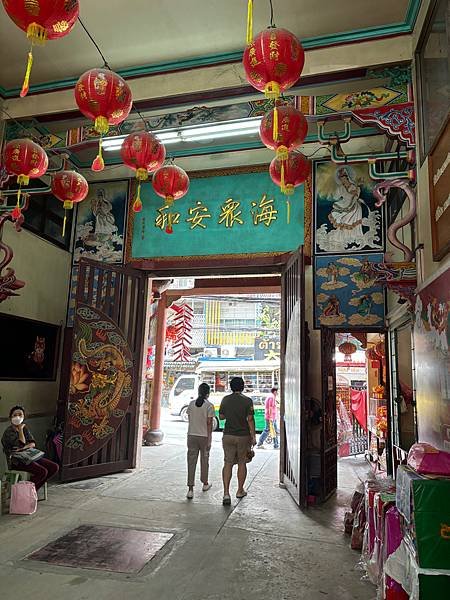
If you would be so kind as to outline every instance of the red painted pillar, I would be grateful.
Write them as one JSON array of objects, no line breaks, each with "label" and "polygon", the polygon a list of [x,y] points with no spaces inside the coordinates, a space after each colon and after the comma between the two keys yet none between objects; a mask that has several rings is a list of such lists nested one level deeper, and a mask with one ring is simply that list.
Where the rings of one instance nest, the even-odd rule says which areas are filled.
[{"label": "red painted pillar", "polygon": [[167,310],[166,294],[163,293],[158,301],[156,317],[157,321],[156,328],[154,375],[153,379],[151,404],[150,427],[146,434],[145,439],[147,445],[160,445],[164,437],[164,433],[160,430],[161,404],[164,370],[164,357],[166,330]]}]

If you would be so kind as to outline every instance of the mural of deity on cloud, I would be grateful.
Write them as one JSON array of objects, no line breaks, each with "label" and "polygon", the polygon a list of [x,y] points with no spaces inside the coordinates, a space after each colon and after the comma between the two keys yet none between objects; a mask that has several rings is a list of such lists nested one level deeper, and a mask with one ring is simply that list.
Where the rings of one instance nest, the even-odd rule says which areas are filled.
[{"label": "mural of deity on cloud", "polygon": [[384,321],[385,301],[383,288],[375,282],[376,274],[373,266],[383,260],[383,254],[369,254],[349,256],[318,256],[315,260],[314,284],[315,292],[315,327],[318,328],[322,325],[330,327],[342,327],[349,325],[353,327],[367,327],[382,326]]},{"label": "mural of deity on cloud", "polygon": [[320,161],[315,164],[314,182],[315,188],[315,254],[336,253],[345,253],[367,251],[380,251],[384,249],[383,234],[383,211],[375,206],[376,200],[372,193],[375,183],[370,179],[367,164],[345,165],[336,165],[329,161]]},{"label": "mural of deity on cloud", "polygon": [[74,263],[78,262],[81,257],[109,263],[121,263],[123,259],[125,224],[128,189],[128,181],[123,181],[92,184],[90,186],[89,194],[85,201],[78,206],[75,236]]}]

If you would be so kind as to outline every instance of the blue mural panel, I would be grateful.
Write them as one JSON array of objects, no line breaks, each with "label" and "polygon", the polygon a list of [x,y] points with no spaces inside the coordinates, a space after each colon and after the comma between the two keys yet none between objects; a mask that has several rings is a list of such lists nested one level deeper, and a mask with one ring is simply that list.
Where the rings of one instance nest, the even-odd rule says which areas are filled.
[{"label": "blue mural panel", "polygon": [[321,325],[338,328],[354,328],[382,327],[384,323],[385,307],[385,294],[382,286],[375,282],[375,273],[370,265],[383,262],[383,254],[365,254],[363,255],[339,255],[317,256],[315,260],[314,283],[315,299],[315,328],[320,328]]},{"label": "blue mural panel", "polygon": [[166,234],[168,207],[164,207],[164,200],[155,194],[150,184],[143,185],[141,195],[144,210],[134,215],[132,246],[132,259],[147,258],[232,255],[287,252],[295,250],[304,242],[304,204],[303,185],[297,188],[294,195],[289,197],[283,195],[271,179],[268,171],[192,178],[188,195],[174,203],[171,210],[176,216],[172,234]]}]

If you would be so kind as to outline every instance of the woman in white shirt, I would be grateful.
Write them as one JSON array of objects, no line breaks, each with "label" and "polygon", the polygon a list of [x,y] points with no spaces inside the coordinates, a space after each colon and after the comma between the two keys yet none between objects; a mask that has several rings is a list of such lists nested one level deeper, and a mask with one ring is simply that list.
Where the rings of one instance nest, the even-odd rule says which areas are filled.
[{"label": "woman in white shirt", "polygon": [[188,488],[187,498],[192,499],[194,495],[194,489],[195,475],[198,458],[200,452],[201,474],[200,478],[203,485],[203,491],[206,492],[212,487],[208,480],[209,468],[209,454],[211,446],[213,421],[215,413],[214,407],[208,400],[210,393],[210,388],[208,384],[202,382],[198,389],[198,398],[190,403],[187,413],[189,420],[187,443],[188,449],[187,455],[188,471]]}]

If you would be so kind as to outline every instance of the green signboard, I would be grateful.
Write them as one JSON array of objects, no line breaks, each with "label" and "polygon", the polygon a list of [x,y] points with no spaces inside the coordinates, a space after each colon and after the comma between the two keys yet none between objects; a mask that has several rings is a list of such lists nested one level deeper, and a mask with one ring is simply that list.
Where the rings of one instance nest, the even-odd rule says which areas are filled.
[{"label": "green signboard", "polygon": [[190,189],[185,197],[175,202],[170,210],[176,215],[172,234],[166,233],[168,207],[164,205],[164,200],[155,194],[150,184],[142,186],[141,195],[144,210],[134,215],[131,259],[174,257],[280,253],[296,250],[304,241],[304,205],[303,186],[298,187],[292,197],[284,196],[272,181],[267,171],[257,172],[191,178]]}]

